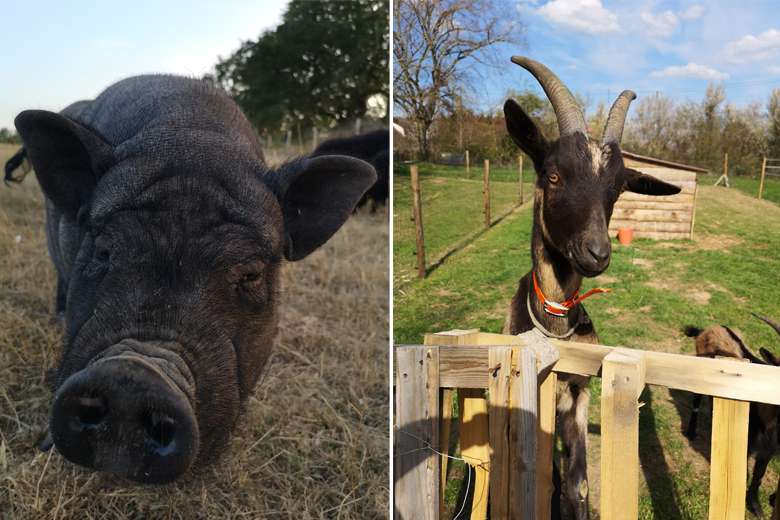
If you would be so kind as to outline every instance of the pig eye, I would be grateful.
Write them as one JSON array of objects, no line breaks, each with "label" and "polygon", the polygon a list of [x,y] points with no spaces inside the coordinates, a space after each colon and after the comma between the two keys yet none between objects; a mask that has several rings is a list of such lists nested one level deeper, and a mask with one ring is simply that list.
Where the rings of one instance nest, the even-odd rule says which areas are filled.
[{"label": "pig eye", "polygon": [[107,263],[110,259],[110,250],[105,247],[98,246],[96,248],[94,256],[97,261],[101,263]]}]

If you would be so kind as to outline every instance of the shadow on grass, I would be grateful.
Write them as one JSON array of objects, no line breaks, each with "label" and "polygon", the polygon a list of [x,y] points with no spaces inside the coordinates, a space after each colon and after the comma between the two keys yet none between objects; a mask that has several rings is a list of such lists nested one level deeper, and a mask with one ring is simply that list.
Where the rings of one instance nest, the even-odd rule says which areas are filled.
[{"label": "shadow on grass", "polygon": [[647,484],[653,511],[653,518],[673,520],[683,518],[674,482],[671,477],[671,472],[664,455],[664,450],[658,435],[655,414],[653,407],[653,395],[651,387],[647,386],[644,391],[640,400],[645,403],[641,411],[639,420],[640,438],[640,447],[639,454],[641,467]]}]

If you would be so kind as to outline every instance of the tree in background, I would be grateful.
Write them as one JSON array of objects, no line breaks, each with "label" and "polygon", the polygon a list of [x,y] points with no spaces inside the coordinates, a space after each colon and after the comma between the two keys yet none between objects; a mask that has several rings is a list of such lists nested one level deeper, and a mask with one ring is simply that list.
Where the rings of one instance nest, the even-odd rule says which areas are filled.
[{"label": "tree in background", "polygon": [[368,100],[378,94],[389,100],[388,46],[389,38],[387,29],[389,13],[387,2],[382,0],[320,1],[291,0],[279,26],[262,34],[257,41],[246,41],[234,54],[216,64],[216,81],[232,95],[256,127],[270,131],[278,129],[288,130],[296,127],[300,135],[300,125],[324,128],[366,115]]},{"label": "tree in background", "polygon": [[18,134],[14,131],[10,130],[4,127],[0,129],[0,143],[11,144],[21,144],[21,140]]},{"label": "tree in background", "polygon": [[767,147],[768,149],[767,154],[774,158],[780,158],[780,87],[772,90],[768,104],[769,128],[769,133]]},{"label": "tree in background", "polygon": [[465,80],[463,65],[470,60],[479,60],[488,58],[487,50],[497,43],[510,42],[518,31],[517,27],[507,20],[506,12],[514,8],[510,5],[499,5],[499,0],[394,0],[394,100],[403,113],[404,118],[412,124],[420,158],[427,160],[430,156],[430,131],[435,120],[442,115],[453,112],[457,104],[457,92]]}]

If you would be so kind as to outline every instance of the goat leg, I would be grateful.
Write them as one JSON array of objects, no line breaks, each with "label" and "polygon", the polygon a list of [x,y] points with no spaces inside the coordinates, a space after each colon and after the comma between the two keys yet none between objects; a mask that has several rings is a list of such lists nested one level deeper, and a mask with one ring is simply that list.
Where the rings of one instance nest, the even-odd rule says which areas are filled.
[{"label": "goat leg", "polygon": [[702,394],[694,394],[693,399],[691,416],[689,421],[688,426],[684,434],[689,440],[694,441],[697,436],[698,423],[698,419],[702,398]]},{"label": "goat leg", "polygon": [[562,441],[565,449],[566,463],[562,489],[575,520],[585,520],[589,519],[588,504],[587,451],[587,424],[590,393],[587,387],[587,378],[578,378],[574,381],[569,381],[561,393],[558,409],[560,416]]}]

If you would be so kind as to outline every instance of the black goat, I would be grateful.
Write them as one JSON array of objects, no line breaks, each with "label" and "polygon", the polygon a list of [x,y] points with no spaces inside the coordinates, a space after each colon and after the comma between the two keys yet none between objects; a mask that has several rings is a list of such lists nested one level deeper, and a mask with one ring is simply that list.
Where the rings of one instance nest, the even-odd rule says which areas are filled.
[{"label": "black goat", "polygon": [[[615,202],[623,190],[652,195],[678,194],[679,188],[624,166],[619,145],[629,104],[636,96],[631,90],[622,92],[611,108],[601,141],[588,137],[583,114],[575,99],[562,82],[545,65],[523,57],[513,57],[512,61],[528,70],[541,84],[555,111],[560,135],[558,140],[548,141],[530,118],[514,100],[505,101],[504,109],[508,132],[517,145],[532,159],[537,175],[531,249],[533,269],[522,278],[512,301],[504,333],[517,334],[536,328],[551,337],[598,344],[596,332],[584,308],[579,303],[591,294],[577,295],[584,277],[594,277],[606,270],[610,262],[611,248],[608,225]],[[560,377],[558,412],[564,451],[563,495],[578,520],[588,518],[588,492],[586,450],[588,408],[589,401],[588,378],[574,375]]]}]

